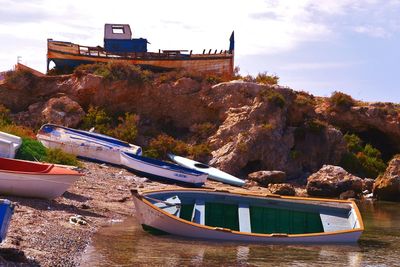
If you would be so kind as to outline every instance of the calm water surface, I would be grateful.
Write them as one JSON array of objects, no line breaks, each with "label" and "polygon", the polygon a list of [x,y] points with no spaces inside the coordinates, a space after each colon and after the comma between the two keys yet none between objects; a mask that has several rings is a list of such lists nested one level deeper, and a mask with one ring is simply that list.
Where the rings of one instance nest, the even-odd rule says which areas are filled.
[{"label": "calm water surface", "polygon": [[358,244],[352,245],[270,245],[192,240],[169,235],[163,236],[154,236],[143,231],[141,227],[134,218],[129,219],[124,222],[105,227],[94,236],[92,244],[85,253],[82,266],[231,266],[282,266],[286,265],[295,266],[400,266],[400,203],[378,202],[367,202],[358,203],[364,222],[366,230],[365,230]]}]

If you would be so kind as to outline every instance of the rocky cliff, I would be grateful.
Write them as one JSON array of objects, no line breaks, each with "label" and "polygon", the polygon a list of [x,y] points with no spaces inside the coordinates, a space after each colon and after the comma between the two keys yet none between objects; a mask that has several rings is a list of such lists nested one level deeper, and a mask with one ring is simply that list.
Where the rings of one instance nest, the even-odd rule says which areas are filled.
[{"label": "rocky cliff", "polygon": [[343,135],[348,132],[356,133],[379,148],[385,157],[389,158],[400,151],[400,109],[398,105],[387,103],[364,103],[355,101],[345,104],[332,102],[332,98],[317,98],[307,93],[295,91],[289,88],[242,81],[238,80],[214,84],[208,81],[184,77],[169,81],[157,79],[147,82],[110,81],[101,76],[85,73],[60,76],[36,77],[26,75],[0,86],[0,103],[12,111],[14,119],[19,123],[35,127],[45,122],[64,124],[73,127],[77,126],[90,105],[102,107],[111,113],[119,114],[130,112],[140,116],[139,135],[146,135],[150,131],[141,131],[140,127],[151,128],[153,133],[167,132],[175,137],[196,142],[191,130],[194,126],[208,123],[212,130],[202,141],[207,143],[211,149],[210,163],[226,171],[243,177],[249,173],[261,170],[275,170],[284,171],[288,178],[305,177],[321,168],[324,164],[337,165],[348,150]]}]

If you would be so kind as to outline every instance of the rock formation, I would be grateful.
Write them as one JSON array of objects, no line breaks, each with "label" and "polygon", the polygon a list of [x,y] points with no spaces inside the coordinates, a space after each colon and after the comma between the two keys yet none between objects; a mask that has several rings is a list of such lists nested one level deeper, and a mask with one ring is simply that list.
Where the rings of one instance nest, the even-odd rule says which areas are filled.
[{"label": "rock formation", "polygon": [[307,193],[311,196],[337,197],[342,193],[351,190],[358,194],[362,192],[363,184],[362,179],[351,174],[347,172],[342,168],[337,166],[328,165],[324,165],[319,171],[311,175],[307,180]]},{"label": "rock formation", "polygon": [[286,174],[284,172],[278,171],[258,171],[256,172],[250,173],[247,178],[248,180],[253,181],[262,186],[269,186],[267,185],[272,184],[283,183],[284,182],[286,178]]},{"label": "rock formation", "polygon": [[268,190],[273,194],[284,195],[289,196],[293,196],[296,194],[294,186],[290,184],[286,183],[283,183],[279,184],[271,184],[268,186]]},{"label": "rock formation", "polygon": [[156,80],[145,83],[131,83],[125,80],[111,81],[96,75],[84,73],[79,75],[72,75],[37,77],[22,77],[15,82],[0,85],[0,103],[11,109],[17,121],[30,126],[49,121],[74,127],[78,124],[83,113],[90,105],[103,107],[111,114],[135,113],[141,117],[141,127],[152,128],[151,132],[165,132],[178,138],[184,137],[193,142],[197,141],[189,136],[194,125],[208,123],[214,126],[213,131],[202,141],[208,144],[211,149],[211,156],[210,164],[234,175],[246,177],[248,173],[263,170],[277,170],[285,172],[289,179],[316,172],[325,164],[337,165],[347,150],[343,135],[347,131],[368,134],[372,128],[384,137],[378,140],[389,140],[394,150],[400,151],[399,109],[396,105],[357,103],[345,110],[332,109],[327,99],[317,98],[303,92],[297,92],[285,87],[264,85],[251,82],[235,81],[220,83],[213,86],[206,81],[187,77],[169,81]]},{"label": "rock formation", "polygon": [[400,201],[400,155],[396,155],[390,162],[384,174],[378,177],[375,181],[373,189],[374,196],[382,200],[393,200]]}]

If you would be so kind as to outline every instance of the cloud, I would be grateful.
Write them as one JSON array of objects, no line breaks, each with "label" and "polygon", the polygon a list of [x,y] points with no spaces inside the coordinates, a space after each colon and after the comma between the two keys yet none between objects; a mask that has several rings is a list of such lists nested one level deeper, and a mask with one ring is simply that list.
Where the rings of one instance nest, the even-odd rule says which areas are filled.
[{"label": "cloud", "polygon": [[[180,0],[160,1],[152,0],[137,2],[117,0],[107,4],[100,4],[94,0],[81,1],[75,0],[48,0],[22,1],[0,0],[0,33],[24,39],[26,44],[41,43],[36,47],[35,54],[29,54],[20,47],[8,50],[11,60],[0,62],[0,70],[18,55],[23,54],[24,58],[37,58],[36,62],[43,58],[46,52],[45,42],[47,38],[69,41],[85,45],[103,45],[103,23],[130,23],[134,37],[147,38],[151,43],[149,49],[153,51],[160,49],[188,49],[198,53],[206,49],[228,49],[230,32],[235,29],[236,45],[236,55],[278,54],[293,50],[304,44],[314,42],[334,42],[345,26],[361,34],[374,34],[382,37],[384,26],[391,20],[390,25],[400,25],[398,17],[399,1],[393,0],[382,3],[375,0],[342,0],[328,1],[306,0],[252,0],[252,2],[223,0],[206,0],[188,3]],[[367,28],[359,28],[367,18],[375,18]],[[14,39],[2,39],[4,44]],[[387,31],[393,34],[395,26]],[[388,16],[381,15],[390,12]]]},{"label": "cloud", "polygon": [[390,32],[389,32],[385,29],[381,27],[367,26],[358,26],[353,28],[354,31],[361,34],[365,34],[372,37],[381,38],[386,38],[391,36]]},{"label": "cloud", "polygon": [[304,71],[305,70],[313,70],[334,69],[339,69],[352,67],[356,65],[360,65],[364,63],[365,62],[297,62],[295,63],[289,63],[281,66],[276,69],[278,69],[287,71],[298,70]]}]

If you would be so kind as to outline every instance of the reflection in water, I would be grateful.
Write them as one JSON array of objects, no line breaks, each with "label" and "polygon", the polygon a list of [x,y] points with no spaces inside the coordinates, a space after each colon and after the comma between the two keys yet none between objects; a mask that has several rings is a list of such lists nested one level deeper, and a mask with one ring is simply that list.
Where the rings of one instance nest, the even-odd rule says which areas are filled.
[{"label": "reflection in water", "polygon": [[113,265],[128,266],[142,266],[151,264],[153,266],[264,266],[268,265],[315,266],[364,266],[369,265],[394,266],[399,264],[398,260],[400,256],[400,204],[396,203],[374,202],[364,202],[359,205],[364,221],[366,229],[359,243],[354,245],[280,245],[254,244],[193,240],[170,235],[156,236],[144,232],[133,217],[121,223],[106,227],[94,236],[92,244],[85,253],[82,266],[109,266]]}]

